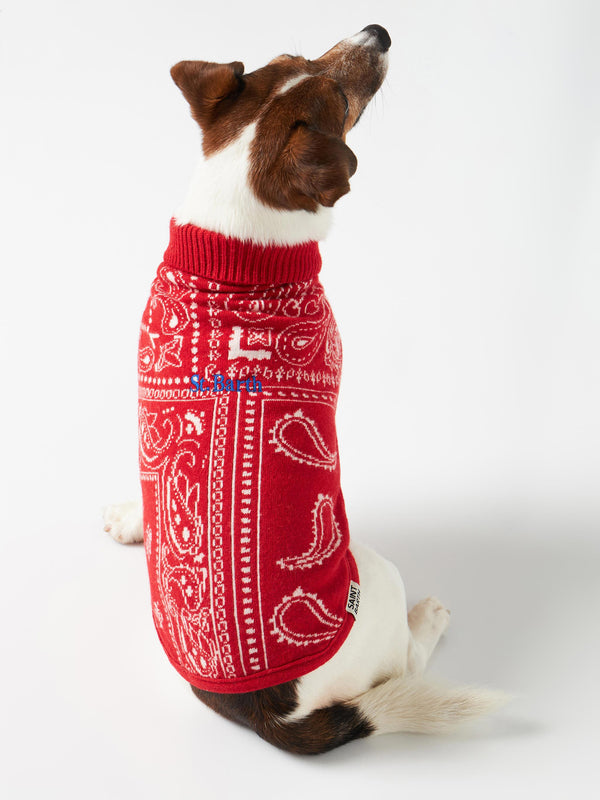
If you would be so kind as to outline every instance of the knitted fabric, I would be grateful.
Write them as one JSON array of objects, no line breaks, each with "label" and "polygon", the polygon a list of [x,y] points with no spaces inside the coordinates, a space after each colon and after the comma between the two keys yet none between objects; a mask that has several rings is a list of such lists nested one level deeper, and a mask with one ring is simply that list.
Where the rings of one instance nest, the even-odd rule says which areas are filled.
[{"label": "knitted fabric", "polygon": [[341,366],[341,348],[337,328],[318,277],[321,261],[316,242],[290,247],[263,247],[171,221],[171,237],[143,315],[139,346],[139,451],[144,513],[144,534],[154,623],[165,652],[179,673],[197,688],[221,692],[247,692],[295,679],[326,662],[341,647],[354,621],[358,573],[350,551],[334,420]]}]

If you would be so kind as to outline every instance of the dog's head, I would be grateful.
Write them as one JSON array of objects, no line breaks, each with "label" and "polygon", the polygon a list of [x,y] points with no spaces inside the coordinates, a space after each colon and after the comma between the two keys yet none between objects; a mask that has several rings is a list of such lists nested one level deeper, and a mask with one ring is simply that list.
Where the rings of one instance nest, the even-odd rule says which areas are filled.
[{"label": "dog's head", "polygon": [[321,206],[331,206],[350,189],[349,178],[356,171],[357,159],[345,142],[346,134],[357,122],[366,106],[382,84],[387,70],[387,54],[391,41],[388,32],[379,25],[370,25],[359,33],[340,42],[315,61],[300,56],[280,55],[255,72],[245,74],[242,62],[223,64],[200,61],[181,61],[170,70],[173,79],[190,105],[192,115],[202,129],[204,156],[209,159],[226,148],[251,126],[253,134],[249,148],[245,154],[248,184],[259,201],[273,209],[315,211]]}]

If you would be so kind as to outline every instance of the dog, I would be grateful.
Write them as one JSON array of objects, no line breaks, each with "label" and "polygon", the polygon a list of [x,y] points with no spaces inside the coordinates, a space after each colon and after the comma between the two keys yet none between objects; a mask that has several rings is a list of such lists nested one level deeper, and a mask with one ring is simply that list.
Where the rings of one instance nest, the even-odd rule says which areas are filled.
[{"label": "dog", "polygon": [[424,678],[423,671],[449,621],[449,611],[433,596],[408,610],[403,582],[395,566],[368,547],[350,539],[339,481],[339,462],[334,419],[341,364],[339,334],[318,278],[320,259],[317,242],[326,236],[334,204],[347,192],[358,162],[345,140],[385,78],[391,39],[384,27],[371,24],[312,61],[285,53],[248,75],[242,63],[179,62],[170,71],[202,132],[203,154],[186,199],[171,222],[170,243],[152,288],[140,333],[140,459],[143,502],[110,507],[105,512],[105,528],[121,543],[146,542],[155,627],[169,659],[204,703],[227,718],[246,725],[270,743],[291,752],[316,755],[360,737],[389,732],[442,732],[498,707],[505,699],[500,693],[476,688],[445,688]]}]

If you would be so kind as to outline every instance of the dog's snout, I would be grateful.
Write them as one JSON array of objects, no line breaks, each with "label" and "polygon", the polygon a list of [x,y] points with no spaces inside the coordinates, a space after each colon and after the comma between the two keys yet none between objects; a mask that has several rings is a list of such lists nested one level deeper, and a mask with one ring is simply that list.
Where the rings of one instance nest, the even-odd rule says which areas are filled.
[{"label": "dog's snout", "polygon": [[391,45],[391,38],[387,30],[380,25],[376,24],[372,24],[365,27],[362,32],[366,32],[375,38],[378,48],[383,52],[387,52]]}]

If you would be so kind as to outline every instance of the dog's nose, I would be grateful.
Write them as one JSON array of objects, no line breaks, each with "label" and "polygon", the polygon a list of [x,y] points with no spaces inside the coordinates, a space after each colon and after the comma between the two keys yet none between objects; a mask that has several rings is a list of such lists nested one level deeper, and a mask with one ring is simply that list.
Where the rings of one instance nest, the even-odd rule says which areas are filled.
[{"label": "dog's nose", "polygon": [[363,31],[368,33],[375,37],[379,49],[383,52],[387,52],[391,45],[391,38],[386,29],[381,26],[376,24],[372,24],[365,27]]}]

